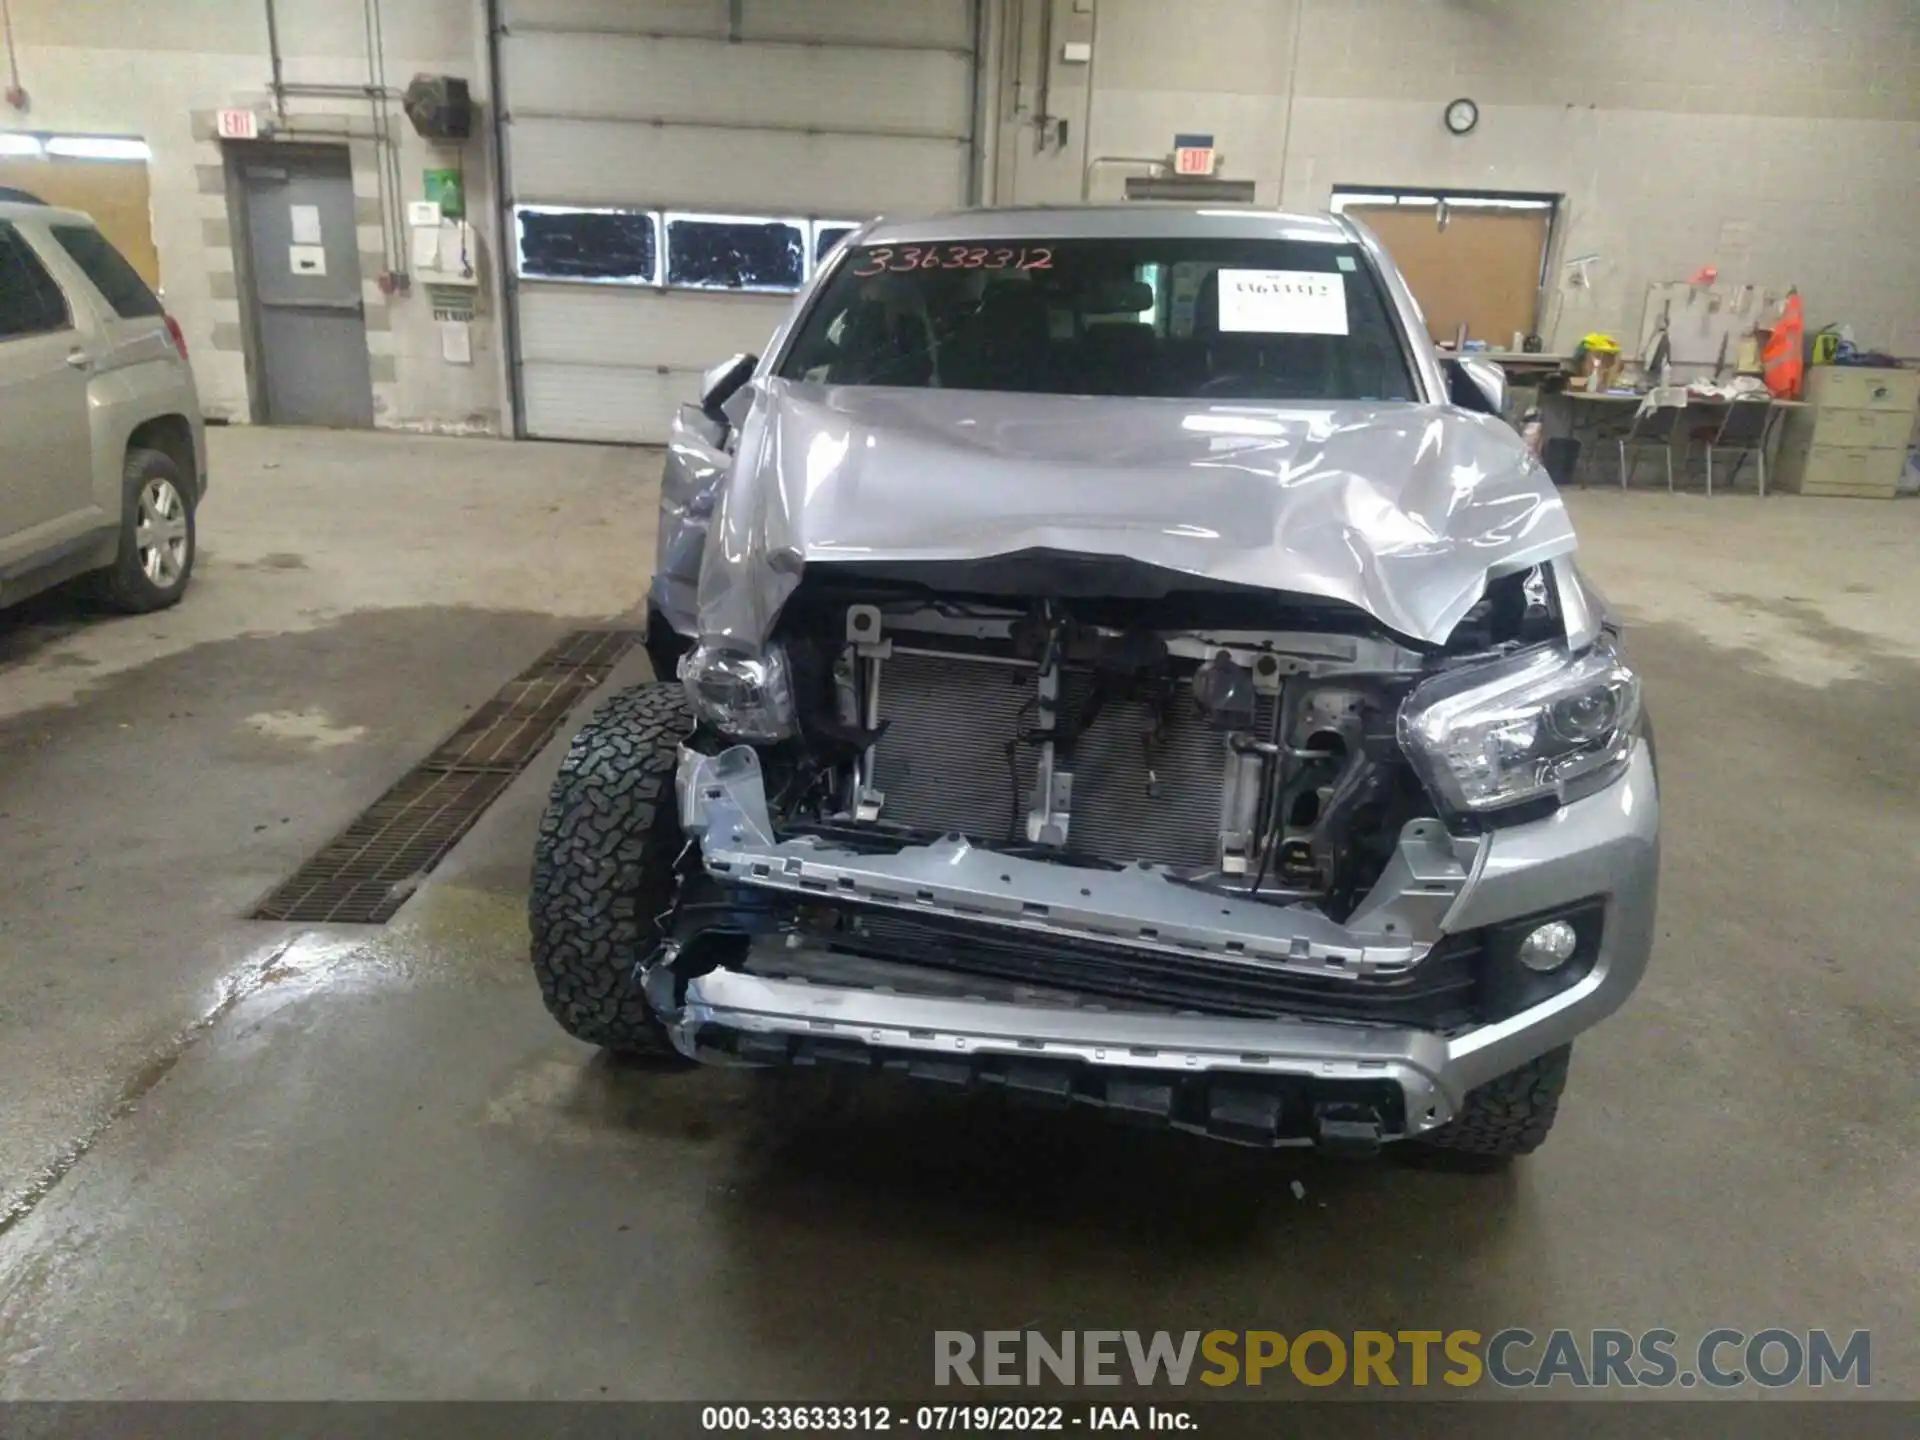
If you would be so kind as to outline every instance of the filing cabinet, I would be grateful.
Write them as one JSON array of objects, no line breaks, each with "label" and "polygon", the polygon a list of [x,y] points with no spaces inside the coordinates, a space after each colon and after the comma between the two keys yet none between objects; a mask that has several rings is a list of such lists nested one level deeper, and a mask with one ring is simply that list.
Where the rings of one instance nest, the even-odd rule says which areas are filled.
[{"label": "filing cabinet", "polygon": [[1810,495],[1892,498],[1904,468],[1920,400],[1920,371],[1819,365],[1808,372],[1807,408],[1790,412],[1784,425],[1774,475],[1780,489]]}]

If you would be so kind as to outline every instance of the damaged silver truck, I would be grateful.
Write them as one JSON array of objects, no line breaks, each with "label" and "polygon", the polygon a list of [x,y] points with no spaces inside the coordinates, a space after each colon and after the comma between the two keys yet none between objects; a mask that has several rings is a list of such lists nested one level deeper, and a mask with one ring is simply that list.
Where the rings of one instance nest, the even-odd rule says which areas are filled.
[{"label": "damaged silver truck", "polygon": [[1076,1105],[1245,1143],[1366,1151],[1400,1139],[1500,1159],[1534,1150],[1555,1120],[1574,1038],[1620,1006],[1644,972],[1654,929],[1659,813],[1652,734],[1613,622],[1574,564],[1575,539],[1555,486],[1499,414],[1503,382],[1489,365],[1436,353],[1404,281],[1368,231],[1339,217],[1148,207],[988,211],[866,226],[824,259],[765,354],[718,365],[674,424],[647,637],[658,680],[611,696],[571,743],[539,833],[531,901],[532,961],[548,1007],[568,1032],[593,1044],[755,1066],[844,1066]]}]

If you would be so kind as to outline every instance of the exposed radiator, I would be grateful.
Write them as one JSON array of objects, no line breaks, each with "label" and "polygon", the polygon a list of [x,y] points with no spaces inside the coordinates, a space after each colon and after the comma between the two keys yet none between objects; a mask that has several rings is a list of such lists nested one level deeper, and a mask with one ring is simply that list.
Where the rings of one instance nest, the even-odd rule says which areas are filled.
[{"label": "exposed radiator", "polygon": [[[886,795],[883,818],[894,823],[963,834],[981,841],[1025,840],[1025,811],[1033,802],[1038,746],[1015,745],[1009,765],[1008,741],[1035,722],[1036,672],[1029,666],[897,654],[882,664],[879,713],[889,726],[877,750],[875,784]],[[1184,682],[1176,692],[1165,729],[1151,756],[1159,797],[1148,794],[1148,758],[1141,742],[1148,711],[1141,703],[1110,698],[1060,766],[1073,772],[1069,849],[1124,863],[1140,860],[1180,866],[1212,867],[1218,855],[1226,750],[1224,736],[1201,721]],[[1077,714],[1092,681],[1089,673],[1067,670],[1062,676],[1061,726]],[[1263,700],[1261,726],[1268,724],[1271,701]]]}]

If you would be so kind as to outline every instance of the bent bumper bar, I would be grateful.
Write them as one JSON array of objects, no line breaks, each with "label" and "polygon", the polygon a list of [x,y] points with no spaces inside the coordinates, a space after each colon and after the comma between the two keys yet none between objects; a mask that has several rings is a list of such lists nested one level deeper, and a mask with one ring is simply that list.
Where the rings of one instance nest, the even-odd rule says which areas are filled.
[{"label": "bent bumper bar", "polygon": [[[1474,930],[1596,896],[1607,909],[1598,955],[1590,971],[1564,991],[1504,1019],[1447,1036],[1410,1028],[1300,1019],[1248,1019],[1122,1010],[782,980],[724,968],[688,979],[679,994],[663,965],[648,974],[649,995],[683,1053],[710,1060],[712,1033],[852,1043],[894,1056],[1007,1056],[1130,1074],[1288,1077],[1327,1084],[1391,1080],[1405,1099],[1405,1134],[1430,1129],[1454,1117],[1469,1091],[1574,1038],[1622,1005],[1643,974],[1652,941],[1658,866],[1658,797],[1650,753],[1642,743],[1622,780],[1541,820],[1494,831],[1483,840],[1438,922],[1440,933]],[[824,862],[832,863],[831,893],[864,864],[860,887],[899,885],[880,858],[840,851],[787,855],[751,803],[702,835],[703,850],[731,881],[777,889],[795,888]],[[1400,961],[1381,953],[1380,936],[1345,933],[1322,915],[1295,907],[1250,906],[1265,929],[1263,952],[1285,951],[1324,975],[1327,964]],[[961,847],[919,847],[913,864],[953,868],[973,853]],[[1173,896],[1189,893],[1150,875],[1137,881]],[[1087,875],[1027,862],[1085,885]],[[1015,874],[1004,857],[995,857],[996,874]],[[1036,928],[1052,917],[1028,915]]]}]

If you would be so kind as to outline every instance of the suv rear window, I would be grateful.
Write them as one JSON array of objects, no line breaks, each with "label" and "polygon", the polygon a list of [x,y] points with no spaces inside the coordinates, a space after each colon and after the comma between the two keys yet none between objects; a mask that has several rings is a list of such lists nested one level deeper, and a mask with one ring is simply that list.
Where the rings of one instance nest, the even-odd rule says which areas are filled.
[{"label": "suv rear window", "polygon": [[25,241],[10,225],[0,225],[0,339],[59,331],[69,326],[68,306],[57,285]]},{"label": "suv rear window", "polygon": [[159,317],[164,312],[161,303],[141,277],[99,230],[89,226],[50,226],[53,235],[121,318]]},{"label": "suv rear window", "polygon": [[780,371],[787,378],[830,384],[1084,395],[1265,401],[1410,400],[1415,394],[1404,345],[1372,264],[1358,246],[1286,239],[1165,238],[1014,239],[862,248],[846,254],[803,321]]}]

